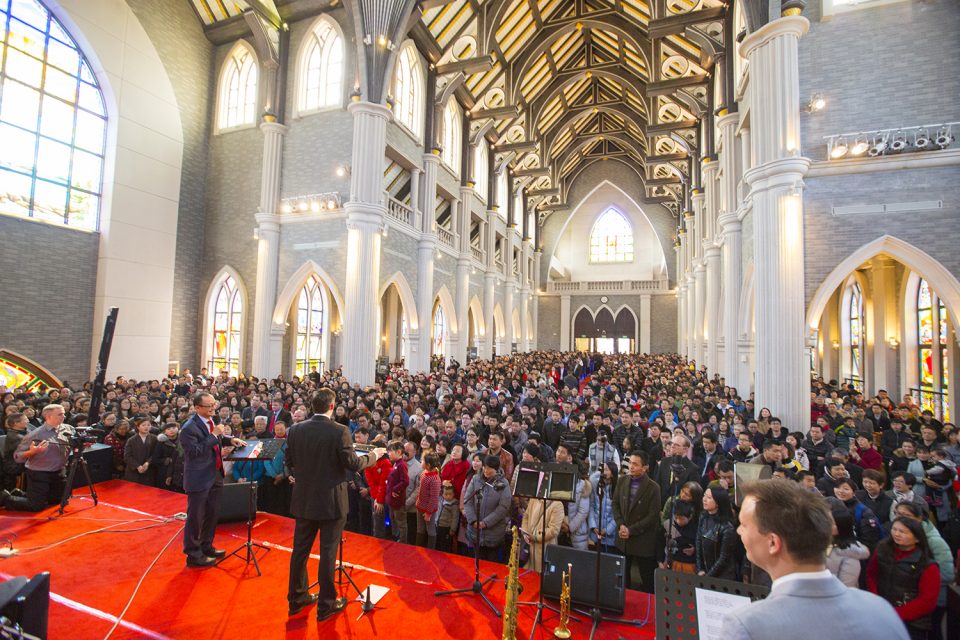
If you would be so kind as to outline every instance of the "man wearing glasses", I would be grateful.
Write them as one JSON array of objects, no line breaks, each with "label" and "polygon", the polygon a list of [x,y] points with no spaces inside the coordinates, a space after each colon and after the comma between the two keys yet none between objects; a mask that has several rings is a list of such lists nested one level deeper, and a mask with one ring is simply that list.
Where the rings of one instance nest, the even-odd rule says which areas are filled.
[{"label": "man wearing glasses", "polygon": [[190,567],[209,567],[225,555],[225,551],[214,548],[213,542],[219,511],[219,499],[223,484],[224,470],[221,449],[228,446],[242,446],[246,444],[242,439],[223,436],[224,428],[222,424],[214,424],[212,417],[217,406],[216,400],[208,393],[198,393],[193,398],[194,414],[183,424],[180,439],[184,454],[184,472],[183,485],[188,497],[187,516],[184,531],[184,552],[187,557],[186,564]]}]

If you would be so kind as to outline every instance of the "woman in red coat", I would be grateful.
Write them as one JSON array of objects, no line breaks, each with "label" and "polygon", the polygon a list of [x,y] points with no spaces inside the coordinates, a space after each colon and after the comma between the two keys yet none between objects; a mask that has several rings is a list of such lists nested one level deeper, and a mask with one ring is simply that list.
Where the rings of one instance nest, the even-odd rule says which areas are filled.
[{"label": "woman in red coat", "polygon": [[450,481],[453,485],[456,497],[459,498],[463,487],[465,483],[467,474],[470,468],[470,463],[463,459],[464,450],[462,445],[456,444],[449,450],[450,458],[441,470],[440,476],[442,481]]},{"label": "woman in red coat", "polygon": [[387,478],[392,468],[392,464],[386,455],[378,460],[374,466],[364,469],[364,474],[369,488],[371,503],[373,511],[374,535],[382,539],[386,539],[385,514],[385,502]]}]

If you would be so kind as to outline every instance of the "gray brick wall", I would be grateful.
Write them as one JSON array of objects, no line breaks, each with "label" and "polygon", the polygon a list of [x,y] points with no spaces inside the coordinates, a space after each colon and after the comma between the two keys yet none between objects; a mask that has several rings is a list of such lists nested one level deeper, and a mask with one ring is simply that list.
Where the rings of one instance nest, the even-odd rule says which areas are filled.
[{"label": "gray brick wall", "polygon": [[541,296],[539,300],[538,323],[538,348],[542,350],[560,350],[561,306],[561,300],[559,296]]},{"label": "gray brick wall", "polygon": [[651,297],[651,324],[650,347],[652,353],[672,353],[677,351],[677,298],[673,295],[657,295]]},{"label": "gray brick wall", "polygon": [[75,383],[89,380],[91,368],[94,302],[99,235],[7,216],[0,216],[0,271],[4,276],[0,283],[0,347],[16,352],[40,364],[61,378]]},{"label": "gray brick wall", "polygon": [[201,266],[204,254],[206,191],[206,178],[209,159],[208,146],[209,128],[214,81],[213,68],[213,47],[203,34],[202,26],[188,0],[167,0],[161,3],[150,0],[126,0],[157,50],[171,82],[179,106],[184,140],[178,219],[176,254],[176,272],[171,332],[170,359],[181,361],[181,367],[197,368],[201,335],[200,330],[202,298],[210,281],[203,279]]}]

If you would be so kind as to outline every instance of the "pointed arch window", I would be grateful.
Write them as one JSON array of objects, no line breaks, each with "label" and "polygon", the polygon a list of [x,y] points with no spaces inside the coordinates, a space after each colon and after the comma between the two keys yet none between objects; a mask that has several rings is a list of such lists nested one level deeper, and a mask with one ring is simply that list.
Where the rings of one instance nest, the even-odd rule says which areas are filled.
[{"label": "pointed arch window", "polygon": [[506,219],[509,193],[508,184],[508,179],[506,174],[506,170],[502,169],[496,176],[497,202],[498,212],[502,218]]},{"label": "pointed arch window", "polygon": [[344,68],[344,44],[339,29],[330,18],[324,16],[316,24],[307,37],[305,42],[300,73],[300,91],[298,108],[301,113],[340,105],[342,100]]},{"label": "pointed arch window", "polygon": [[258,83],[257,61],[252,51],[243,43],[239,43],[227,58],[221,77],[219,92],[219,107],[218,128],[222,130],[255,124]]},{"label": "pointed arch window", "polygon": [[62,25],[36,0],[0,1],[0,213],[89,230],[98,229],[102,189],[107,123],[107,117],[103,95],[88,61]]},{"label": "pointed arch window", "polygon": [[395,73],[393,90],[394,104],[394,114],[398,122],[411,132],[418,140],[422,137],[423,131],[424,96],[424,83],[422,66],[415,48],[411,43],[402,49],[397,61]]},{"label": "pointed arch window", "polygon": [[921,278],[917,289],[916,308],[920,402],[922,409],[929,409],[942,420],[949,420],[949,409],[945,400],[949,389],[949,346],[948,342],[949,326],[946,308],[942,301],[926,280]]},{"label": "pointed arch window", "polygon": [[231,276],[226,274],[220,282],[213,297],[212,322],[212,342],[210,346],[211,359],[208,363],[211,372],[228,371],[230,376],[238,376],[240,372],[240,361],[242,346],[243,299],[237,281]]},{"label": "pointed arch window", "polygon": [[443,135],[441,159],[455,174],[459,174],[460,170],[462,117],[455,98],[451,96],[447,103],[443,116]]},{"label": "pointed arch window", "polygon": [[865,335],[864,308],[862,291],[858,282],[854,281],[850,286],[846,317],[849,339],[849,373],[855,385],[860,382],[862,389]]},{"label": "pointed arch window", "polygon": [[634,245],[632,228],[625,216],[614,208],[609,208],[597,219],[590,236],[590,263],[609,263],[632,262],[634,258]]},{"label": "pointed arch window", "polygon": [[474,166],[474,189],[477,195],[485,201],[488,199],[489,177],[489,153],[486,140],[482,138],[477,144],[475,149]]},{"label": "pointed arch window", "polygon": [[443,356],[445,347],[446,323],[445,316],[441,305],[437,304],[434,311],[432,331],[432,351],[431,355],[436,356]]},{"label": "pointed arch window", "polygon": [[322,371],[326,336],[326,291],[320,279],[315,276],[309,276],[298,297],[296,312],[296,329],[294,374],[299,377],[307,375],[315,368]]}]

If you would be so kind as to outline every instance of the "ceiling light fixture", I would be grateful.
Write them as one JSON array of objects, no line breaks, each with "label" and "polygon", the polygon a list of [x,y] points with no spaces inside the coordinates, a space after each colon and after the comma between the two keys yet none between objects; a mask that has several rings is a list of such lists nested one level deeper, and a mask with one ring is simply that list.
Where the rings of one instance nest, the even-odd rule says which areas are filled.
[{"label": "ceiling light fixture", "polygon": [[855,141],[855,142],[850,151],[851,154],[857,156],[864,154],[869,148],[869,144],[865,135],[860,134]]},{"label": "ceiling light fixture", "polygon": [[898,153],[904,150],[908,145],[908,143],[905,136],[901,130],[897,130],[894,135],[892,142],[890,144],[890,150],[894,152]]},{"label": "ceiling light fixture", "polygon": [[829,154],[832,159],[838,159],[844,157],[848,150],[848,146],[844,137],[841,137],[832,143]]},{"label": "ceiling light fixture", "polygon": [[930,143],[930,138],[926,128],[922,128],[916,133],[914,145],[918,149],[924,149],[928,147]]},{"label": "ceiling light fixture", "polygon": [[950,126],[947,126],[940,129],[935,142],[942,149],[946,148],[954,139],[952,135]]}]

